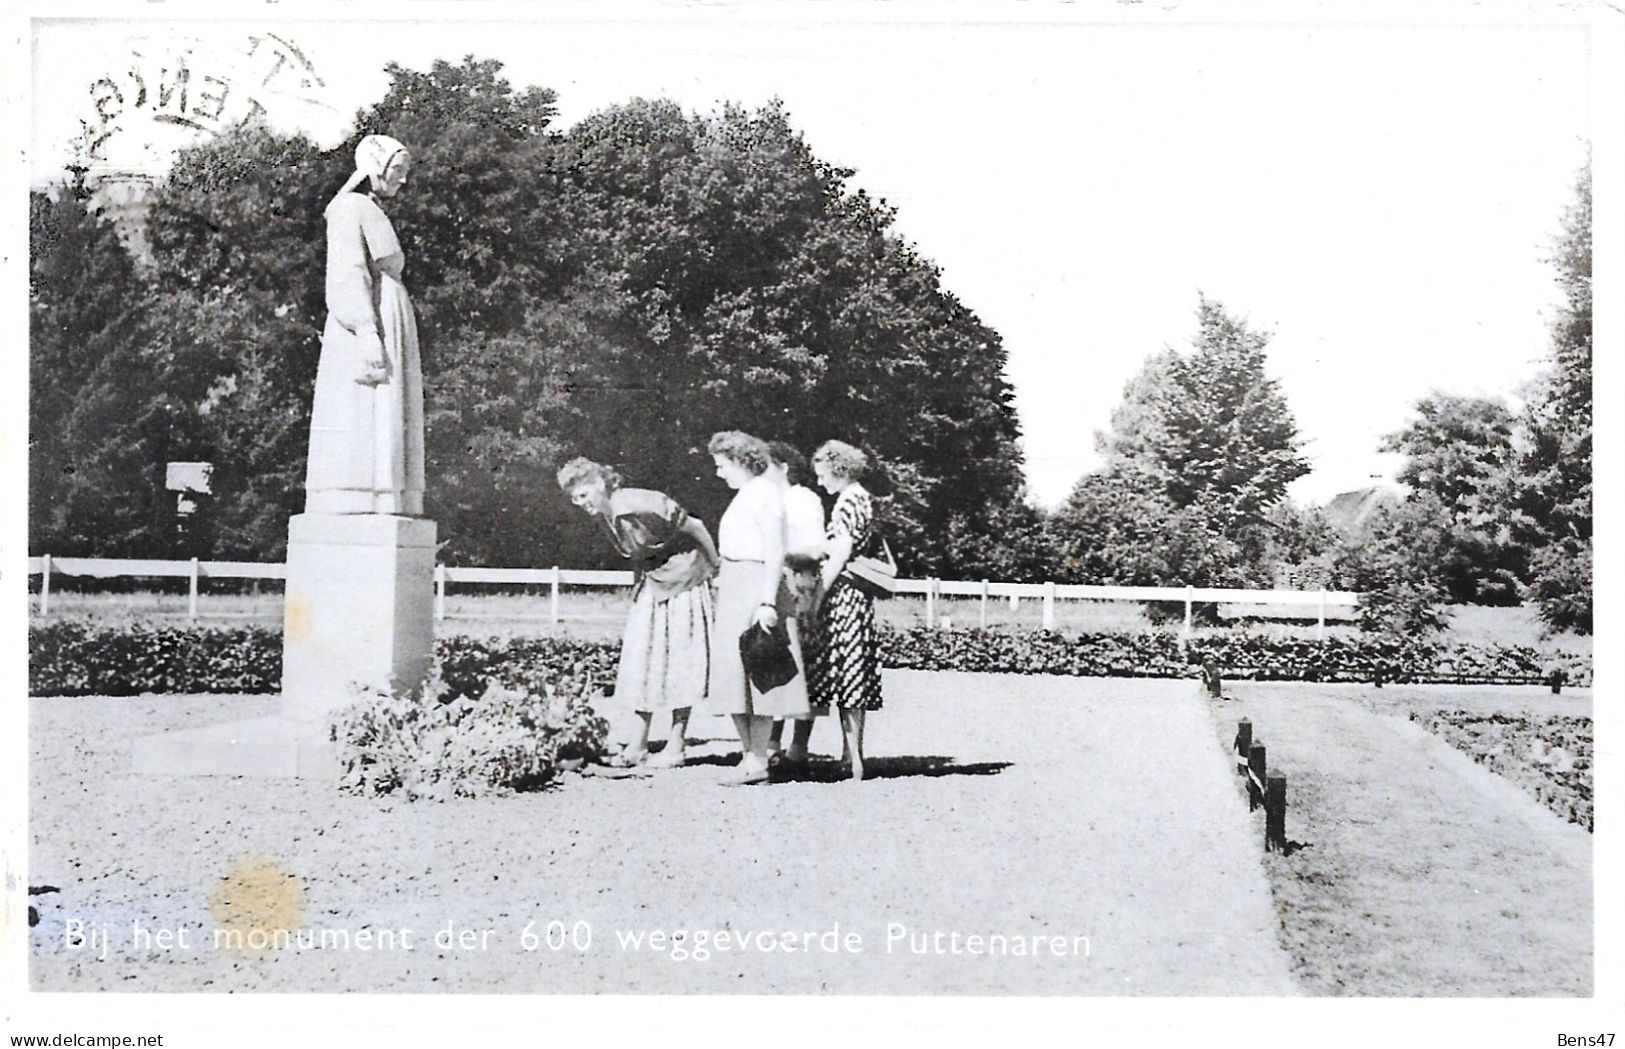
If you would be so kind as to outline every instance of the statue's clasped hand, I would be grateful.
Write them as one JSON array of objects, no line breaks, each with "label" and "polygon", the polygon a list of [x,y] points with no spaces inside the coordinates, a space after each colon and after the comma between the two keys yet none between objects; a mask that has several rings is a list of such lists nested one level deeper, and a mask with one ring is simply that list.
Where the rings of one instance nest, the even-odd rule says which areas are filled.
[{"label": "statue's clasped hand", "polygon": [[370,333],[370,344],[361,373],[356,376],[355,382],[362,385],[375,386],[387,383],[390,378],[390,366],[381,337],[374,333]]}]

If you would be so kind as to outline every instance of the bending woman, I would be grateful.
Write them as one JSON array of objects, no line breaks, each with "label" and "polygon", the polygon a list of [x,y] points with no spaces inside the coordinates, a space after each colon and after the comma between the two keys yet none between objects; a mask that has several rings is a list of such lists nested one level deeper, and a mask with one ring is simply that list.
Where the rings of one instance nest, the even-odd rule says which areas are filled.
[{"label": "bending woman", "polygon": [[589,513],[601,525],[614,549],[634,565],[633,601],[624,630],[615,686],[616,698],[629,704],[642,720],[638,737],[612,763],[624,766],[640,764],[648,757],[648,741],[655,713],[670,715],[670,728],[665,748],[648,763],[656,767],[677,767],[684,762],[686,728],[692,707],[706,698],[709,681],[714,613],[711,581],[717,572],[718,554],[705,525],[662,492],[622,487],[620,475],[610,467],[579,457],[560,469],[557,481],[575,505]]},{"label": "bending woman", "polygon": [[766,445],[756,437],[734,431],[715,433],[709,445],[718,477],[737,491],[719,523],[718,541],[722,562],[717,584],[717,646],[712,663],[710,702],[713,709],[732,717],[742,745],[741,772],[728,783],[760,783],[769,779],[767,750],[772,719],[808,716],[807,684],[798,644],[791,642],[799,673],[787,683],[764,693],[751,684],[738,648],[739,637],[756,624],[772,630],[790,610],[782,575],[785,557],[785,514],[781,490],[766,473],[770,461]]},{"label": "bending woman", "polygon": [[867,470],[868,460],[861,450],[839,441],[828,441],[815,452],[812,464],[819,485],[837,497],[830,517],[821,572],[822,603],[805,634],[813,702],[832,705],[840,711],[843,734],[843,762],[850,762],[852,781],[864,779],[863,734],[866,713],[882,706],[881,684],[872,598],[854,585],[845,570],[851,558],[867,551],[876,534],[872,496],[857,480]]}]

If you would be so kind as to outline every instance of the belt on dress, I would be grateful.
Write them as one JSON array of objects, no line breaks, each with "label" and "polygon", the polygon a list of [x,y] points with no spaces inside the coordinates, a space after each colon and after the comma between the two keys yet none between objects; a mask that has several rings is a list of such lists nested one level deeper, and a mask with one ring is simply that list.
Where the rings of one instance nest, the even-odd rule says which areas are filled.
[{"label": "belt on dress", "polygon": [[726,562],[743,563],[748,563],[765,564],[765,560],[758,558],[743,558],[731,557],[723,554],[720,559]]}]

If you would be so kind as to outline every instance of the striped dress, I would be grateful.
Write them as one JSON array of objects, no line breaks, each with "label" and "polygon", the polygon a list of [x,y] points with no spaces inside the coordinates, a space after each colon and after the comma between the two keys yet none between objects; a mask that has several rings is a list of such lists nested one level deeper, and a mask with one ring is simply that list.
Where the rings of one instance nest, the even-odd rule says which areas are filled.
[{"label": "striped dress", "polygon": [[[852,585],[844,572],[832,586],[804,637],[813,703],[847,709],[876,710],[883,706],[872,598]],[[830,539],[850,537],[854,557],[866,551],[874,535],[875,523],[872,495],[855,482],[841,490],[832,512],[827,533]]]}]

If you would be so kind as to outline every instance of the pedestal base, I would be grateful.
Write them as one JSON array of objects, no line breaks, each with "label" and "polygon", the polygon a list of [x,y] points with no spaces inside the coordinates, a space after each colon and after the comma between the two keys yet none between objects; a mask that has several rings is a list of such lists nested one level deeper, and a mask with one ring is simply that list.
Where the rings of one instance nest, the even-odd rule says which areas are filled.
[{"label": "pedestal base", "polygon": [[364,690],[410,692],[420,687],[431,666],[434,639],[433,579],[437,526],[430,520],[382,515],[301,514],[290,519],[285,602],[283,689],[280,715],[137,738],[132,743],[134,770],[139,774],[337,778],[340,771],[334,745],[327,739],[332,715]]},{"label": "pedestal base", "polygon": [[132,742],[133,770],[139,775],[206,775],[303,778],[337,780],[341,772],[334,745],[328,740],[326,728],[312,722],[273,717],[244,720],[138,738]]}]

